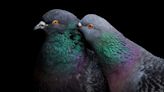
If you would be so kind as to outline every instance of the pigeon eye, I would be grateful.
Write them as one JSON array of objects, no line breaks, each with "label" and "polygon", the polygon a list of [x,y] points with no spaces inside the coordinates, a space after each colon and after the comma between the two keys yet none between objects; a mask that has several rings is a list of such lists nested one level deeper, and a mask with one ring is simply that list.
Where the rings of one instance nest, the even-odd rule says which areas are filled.
[{"label": "pigeon eye", "polygon": [[94,27],[94,25],[93,24],[89,24],[86,26],[90,29],[93,29]]},{"label": "pigeon eye", "polygon": [[56,24],[54,25],[59,24],[59,21],[57,20],[53,20],[52,24]]}]

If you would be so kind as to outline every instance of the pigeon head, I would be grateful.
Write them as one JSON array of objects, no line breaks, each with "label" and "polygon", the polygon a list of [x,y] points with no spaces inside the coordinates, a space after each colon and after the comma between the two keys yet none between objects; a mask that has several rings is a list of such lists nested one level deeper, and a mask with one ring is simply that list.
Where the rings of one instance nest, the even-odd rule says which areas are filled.
[{"label": "pigeon head", "polygon": [[107,33],[119,35],[122,33],[120,33],[108,22],[103,18],[95,14],[89,14],[85,16],[80,20],[80,22],[78,24],[80,30],[83,34],[85,36],[86,40],[90,42],[90,43],[96,41],[95,39],[99,39],[103,34]]},{"label": "pigeon head", "polygon": [[68,29],[72,29],[76,28],[76,24],[77,24],[79,20],[78,19],[75,15],[67,11],[59,9],[54,9],[52,10],[51,10],[46,13],[42,16],[43,22],[42,20],[39,24],[35,26],[34,30],[41,29],[43,29],[46,33],[50,34],[55,32],[64,33],[62,32]]}]

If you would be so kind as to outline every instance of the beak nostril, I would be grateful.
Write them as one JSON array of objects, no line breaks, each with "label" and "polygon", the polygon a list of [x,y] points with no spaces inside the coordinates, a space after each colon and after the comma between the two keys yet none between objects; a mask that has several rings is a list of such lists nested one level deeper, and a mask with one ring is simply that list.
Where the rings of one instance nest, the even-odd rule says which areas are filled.
[{"label": "beak nostril", "polygon": [[41,21],[40,20],[39,24],[37,24],[34,28],[34,30],[40,29],[44,29],[47,25],[48,26],[45,22]]},{"label": "beak nostril", "polygon": [[77,26],[80,28],[82,27],[82,24],[79,22]]}]

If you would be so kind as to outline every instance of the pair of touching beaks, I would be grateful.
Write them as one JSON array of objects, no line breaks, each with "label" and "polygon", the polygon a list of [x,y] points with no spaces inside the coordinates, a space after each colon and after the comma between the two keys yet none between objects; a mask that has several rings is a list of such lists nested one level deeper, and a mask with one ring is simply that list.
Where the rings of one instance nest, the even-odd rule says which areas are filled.
[{"label": "pair of touching beaks", "polygon": [[[43,21],[40,21],[34,28],[34,30],[41,29],[43,29],[49,25],[47,24]],[[80,28],[82,27],[82,24],[80,22],[76,25]]]}]

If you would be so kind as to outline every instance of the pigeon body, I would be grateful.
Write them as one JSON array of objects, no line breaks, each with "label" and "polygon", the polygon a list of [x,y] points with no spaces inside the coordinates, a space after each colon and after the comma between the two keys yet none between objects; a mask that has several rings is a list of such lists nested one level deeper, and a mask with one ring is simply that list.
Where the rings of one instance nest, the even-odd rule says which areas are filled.
[{"label": "pigeon body", "polygon": [[71,13],[67,11],[58,9],[48,11],[45,15],[44,13],[43,18],[44,22],[40,22],[35,28],[36,29],[40,28],[44,30],[47,34],[47,36],[40,53],[35,73],[35,81],[37,86],[36,88],[36,92],[106,92],[105,81],[104,77],[101,72],[96,62],[92,62],[97,60],[95,59],[94,61],[94,53],[86,53],[86,50],[82,41],[81,35],[78,33],[77,28],[77,24],[79,20]]},{"label": "pigeon body", "polygon": [[111,92],[164,92],[164,59],[155,56],[140,46],[126,38],[123,34],[118,31],[109,23],[103,18],[97,15],[93,14],[89,14],[83,17],[79,23],[80,31],[84,34],[85,38],[87,41],[91,46],[101,60],[99,60],[100,65],[106,78],[107,78],[109,87]]}]

